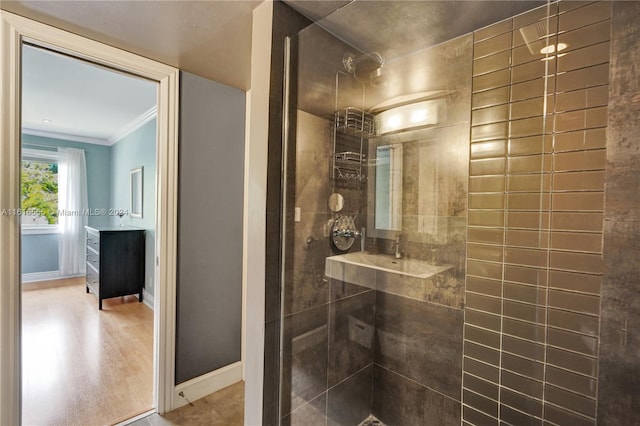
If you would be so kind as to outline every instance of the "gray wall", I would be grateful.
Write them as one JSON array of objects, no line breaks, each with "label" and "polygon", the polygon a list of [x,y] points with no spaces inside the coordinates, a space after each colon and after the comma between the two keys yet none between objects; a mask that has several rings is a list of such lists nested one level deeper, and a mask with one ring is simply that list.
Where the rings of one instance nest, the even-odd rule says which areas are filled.
[{"label": "gray wall", "polygon": [[181,72],[180,95],[180,129],[177,306],[176,365],[176,384],[183,382],[240,360],[241,356],[243,192],[244,166],[245,92],[187,73]]},{"label": "gray wall", "polygon": [[[145,289],[149,294],[154,294],[155,249],[156,195],[156,134],[157,120],[153,119],[125,137],[112,146],[110,150],[111,158],[111,206],[116,209],[130,210],[130,169],[143,166],[143,213],[142,218],[123,217],[122,224],[145,229]],[[111,224],[118,225],[120,220],[117,216],[111,216]]]},{"label": "gray wall", "polygon": [[[92,211],[111,207],[109,202],[110,184],[110,147],[105,146],[23,134],[22,143],[25,148],[42,149],[47,146],[56,149],[60,146],[81,149],[85,151],[87,170],[88,206]],[[58,270],[58,239],[57,234],[23,234],[22,239],[22,274],[54,271]],[[98,225],[108,224],[109,220],[108,216],[92,216],[88,218],[89,224]]]}]

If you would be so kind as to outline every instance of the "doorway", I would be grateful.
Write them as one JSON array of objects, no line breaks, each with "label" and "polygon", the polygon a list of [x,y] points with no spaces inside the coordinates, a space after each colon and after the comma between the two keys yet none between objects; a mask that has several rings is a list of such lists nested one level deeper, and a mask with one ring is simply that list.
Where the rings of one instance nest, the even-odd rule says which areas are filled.
[{"label": "doorway", "polygon": [[[114,423],[153,409],[153,297],[155,286],[155,249],[156,221],[157,83],[24,43],[22,49],[21,183],[22,309],[22,418],[23,424],[61,424]],[[95,230],[103,246],[88,244]],[[122,240],[109,250],[105,244]]]},{"label": "doorway", "polygon": [[158,83],[157,127],[158,131],[156,188],[157,196],[155,226],[156,231],[154,269],[157,283],[153,304],[155,313],[153,331],[155,344],[153,350],[153,405],[160,414],[172,410],[171,399],[174,387],[175,317],[175,268],[177,199],[176,194],[177,170],[177,116],[178,70],[151,60],[2,11],[0,25],[2,48],[2,105],[0,153],[2,169],[0,176],[0,203],[3,213],[0,217],[0,233],[3,243],[0,247],[0,338],[3,349],[0,372],[0,424],[20,424],[21,390],[22,373],[20,360],[22,355],[20,271],[21,263],[20,227],[20,170],[21,166],[20,127],[21,96],[20,87],[22,44],[26,42]]}]

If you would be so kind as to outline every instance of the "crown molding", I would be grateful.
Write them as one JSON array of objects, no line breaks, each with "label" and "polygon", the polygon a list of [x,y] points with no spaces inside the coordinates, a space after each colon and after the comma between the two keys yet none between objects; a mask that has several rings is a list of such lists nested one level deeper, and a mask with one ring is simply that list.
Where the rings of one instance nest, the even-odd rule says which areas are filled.
[{"label": "crown molding", "polygon": [[24,127],[20,130],[23,134],[42,137],[65,140],[70,141],[93,144],[104,145],[109,145],[108,140],[104,139],[66,133]]},{"label": "crown molding", "polygon": [[138,129],[146,124],[157,116],[157,105],[154,106],[124,126],[116,133],[108,139],[108,145],[112,145],[118,142]]}]

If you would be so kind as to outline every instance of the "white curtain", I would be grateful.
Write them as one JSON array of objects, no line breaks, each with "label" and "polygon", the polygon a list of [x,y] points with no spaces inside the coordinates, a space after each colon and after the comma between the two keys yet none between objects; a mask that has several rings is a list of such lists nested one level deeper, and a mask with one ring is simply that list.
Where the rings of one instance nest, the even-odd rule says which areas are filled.
[{"label": "white curtain", "polygon": [[59,147],[58,151],[59,155],[58,166],[58,208],[60,213],[58,217],[59,237],[59,267],[60,275],[64,276],[84,274],[86,270],[85,247],[85,231],[84,227],[87,223],[88,198],[87,191],[86,164],[84,150]]}]

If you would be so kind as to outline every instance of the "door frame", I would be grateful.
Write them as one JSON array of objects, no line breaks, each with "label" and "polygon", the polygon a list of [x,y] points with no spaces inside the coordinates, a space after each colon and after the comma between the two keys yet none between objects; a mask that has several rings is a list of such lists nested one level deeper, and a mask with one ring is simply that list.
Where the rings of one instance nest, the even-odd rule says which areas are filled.
[{"label": "door frame", "polygon": [[20,206],[21,102],[21,47],[23,42],[28,42],[158,82],[157,125],[156,278],[154,302],[154,405],[160,414],[172,410],[172,396],[175,385],[176,262],[177,246],[177,216],[179,69],[4,11],[0,11],[1,79],[0,85],[0,326],[0,424],[20,425],[21,419],[21,356],[20,225],[17,213]]}]

